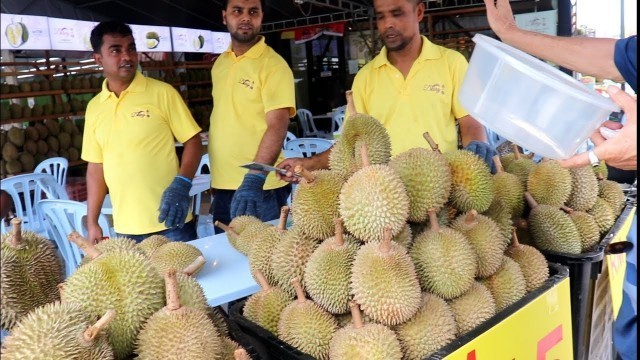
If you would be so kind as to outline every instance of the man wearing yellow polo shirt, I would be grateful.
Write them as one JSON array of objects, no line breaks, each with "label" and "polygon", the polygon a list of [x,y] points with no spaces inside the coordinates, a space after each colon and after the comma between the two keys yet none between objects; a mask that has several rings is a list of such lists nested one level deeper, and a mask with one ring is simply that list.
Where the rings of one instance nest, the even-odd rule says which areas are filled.
[{"label": "man wearing yellow polo shirt", "polygon": [[[422,134],[427,130],[443,152],[456,150],[459,142],[456,121],[459,126],[462,145],[482,158],[495,171],[492,158],[496,153],[487,142],[485,129],[463,109],[458,100],[458,94],[468,63],[460,53],[431,43],[426,37],[420,35],[419,26],[425,11],[424,2],[417,0],[374,0],[377,27],[385,46],[377,56],[357,73],[352,87],[355,106],[358,112],[368,114],[379,120],[389,132],[393,156],[411,148],[427,146]],[[327,168],[330,150],[313,157],[300,160],[288,159],[277,166],[292,170],[298,163],[309,169]],[[283,177],[289,181],[295,181],[290,177]]]},{"label": "man wearing yellow polo shirt", "polygon": [[[287,63],[273,49],[266,45],[264,37],[259,35],[263,14],[261,0],[227,0],[222,14],[223,20],[231,35],[231,44],[228,50],[219,56],[212,69],[212,75],[214,107],[211,116],[209,138],[209,152],[211,167],[212,186],[214,194],[211,210],[214,222],[229,223],[235,216],[252,215],[266,221],[278,218],[281,206],[285,205],[292,186],[276,179],[274,175],[252,170],[248,171],[239,166],[253,161],[272,165],[282,159],[281,148],[286,135],[290,117],[295,116],[295,100],[293,75]],[[216,234],[222,230],[215,228]]]},{"label": "man wearing yellow polo shirt", "polygon": [[[104,235],[98,224],[98,216],[108,189],[112,202],[115,233],[140,241],[150,235],[159,234],[177,241],[196,239],[195,225],[189,213],[191,180],[201,159],[202,146],[199,134],[200,130],[178,92],[168,84],[146,77],[136,71],[138,64],[137,51],[130,27],[118,20],[99,23],[92,31],[91,38],[96,63],[102,67],[106,78],[99,93],[88,103],[83,140],[82,158],[88,162],[87,174],[88,206],[87,222],[89,240],[98,241]],[[174,138],[183,143],[184,147],[180,167],[176,155]]]}]

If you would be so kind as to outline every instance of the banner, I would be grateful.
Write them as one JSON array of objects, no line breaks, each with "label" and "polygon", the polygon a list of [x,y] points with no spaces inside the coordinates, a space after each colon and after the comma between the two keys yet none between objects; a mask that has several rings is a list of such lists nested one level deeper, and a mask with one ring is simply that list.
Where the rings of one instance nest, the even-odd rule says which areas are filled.
[{"label": "banner", "polygon": [[557,35],[557,20],[558,22],[557,10],[550,10],[548,11],[541,11],[532,13],[516,14],[514,17],[519,28],[554,36]]},{"label": "banner", "polygon": [[231,38],[230,33],[226,32],[212,32],[213,53],[217,54],[221,54],[229,48],[231,42]]},{"label": "banner", "polygon": [[139,25],[128,25],[131,27],[135,41],[137,50],[140,52],[172,52],[171,37],[171,32],[170,27]]},{"label": "banner", "polygon": [[97,22],[85,21],[57,18],[48,18],[49,28],[49,36],[51,40],[51,45],[50,49],[57,50],[89,51],[93,51],[90,41],[90,34],[94,27],[98,24]]},{"label": "banner", "polygon": [[310,26],[292,29],[295,33],[295,43],[303,43],[317,38],[323,35],[342,36],[344,35],[345,26],[346,22],[338,22],[334,23]]},{"label": "banner", "polygon": [[174,52],[189,52],[208,53],[212,53],[213,51],[212,32],[208,30],[204,30],[185,28],[171,27],[171,34]]},{"label": "banner", "polygon": [[36,50],[48,50],[51,46],[49,38],[49,27],[47,17],[39,16],[18,15],[2,13],[0,18],[2,26],[3,34],[1,37],[0,46],[4,49],[8,49],[15,50],[19,49]]}]

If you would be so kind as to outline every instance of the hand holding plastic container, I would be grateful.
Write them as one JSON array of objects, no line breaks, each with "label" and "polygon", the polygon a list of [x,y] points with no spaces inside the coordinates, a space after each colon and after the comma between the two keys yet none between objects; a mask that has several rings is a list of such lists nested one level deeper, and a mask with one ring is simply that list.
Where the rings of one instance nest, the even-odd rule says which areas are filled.
[{"label": "hand holding plastic container", "polygon": [[499,135],[539,155],[553,159],[566,159],[574,155],[579,146],[607,120],[611,112],[620,111],[619,106],[609,99],[586,87],[582,83],[548,64],[524,52],[481,34],[476,34],[472,40],[476,43],[459,96],[461,103],[474,118]]}]

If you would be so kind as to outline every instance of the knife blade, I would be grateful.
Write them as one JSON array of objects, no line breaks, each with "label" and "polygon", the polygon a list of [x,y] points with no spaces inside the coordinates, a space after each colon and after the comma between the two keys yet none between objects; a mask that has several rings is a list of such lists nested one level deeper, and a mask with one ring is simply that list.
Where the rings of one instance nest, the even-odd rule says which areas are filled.
[{"label": "knife blade", "polygon": [[254,162],[253,162],[246,164],[240,166],[251,170],[255,170],[269,172],[274,171],[282,175],[286,176],[287,172],[287,170],[279,168],[265,164]]}]

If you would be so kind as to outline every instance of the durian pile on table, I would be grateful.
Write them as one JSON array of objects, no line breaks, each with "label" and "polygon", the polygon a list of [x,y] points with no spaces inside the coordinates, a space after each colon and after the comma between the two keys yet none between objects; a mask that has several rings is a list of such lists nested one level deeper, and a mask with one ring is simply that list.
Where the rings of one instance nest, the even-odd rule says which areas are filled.
[{"label": "durian pile on table", "polygon": [[549,276],[549,264],[540,250],[566,254],[578,254],[592,251],[611,228],[624,205],[625,196],[617,183],[606,180],[605,167],[567,170],[551,159],[537,163],[517,151],[495,158],[499,171],[493,176],[486,163],[472,153],[462,150],[443,154],[426,133],[425,148],[415,148],[392,157],[389,136],[377,119],[353,111],[331,153],[330,170],[309,171],[298,167],[295,172],[302,178],[292,198],[292,226],[285,229],[286,208],[279,226],[272,226],[250,216],[236,217],[226,228],[229,240],[237,250],[248,256],[251,270],[262,290],[246,299],[241,315],[300,351],[318,359],[424,359],[502,311],[542,285]]},{"label": "durian pile on table", "polygon": [[[298,167],[295,172],[302,178],[291,203],[292,226],[286,227],[289,208],[284,208],[277,227],[249,216],[236,217],[226,228],[229,244],[248,257],[250,270],[262,289],[244,301],[243,316],[297,349],[318,359],[423,359],[477,327],[544,284],[549,275],[548,264],[540,250],[574,254],[592,251],[613,225],[625,202],[619,184],[606,180],[605,167],[566,170],[550,159],[537,163],[516,151],[496,158],[499,171],[493,176],[483,160],[464,149],[443,154],[426,133],[424,148],[415,148],[392,157],[390,139],[384,127],[374,118],[350,111],[353,115],[347,120],[330,156],[330,170],[309,171]],[[194,277],[206,261],[201,250],[189,243],[171,242],[161,237],[151,237],[138,244],[127,238],[112,238],[94,246],[75,233],[69,236],[87,254],[81,266],[63,282],[61,261],[51,241],[22,229],[17,218],[13,230],[2,235],[2,328],[11,333],[2,343],[2,359],[130,359],[228,359],[249,357],[232,339],[223,315],[209,306],[201,285]]]}]

